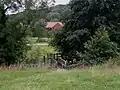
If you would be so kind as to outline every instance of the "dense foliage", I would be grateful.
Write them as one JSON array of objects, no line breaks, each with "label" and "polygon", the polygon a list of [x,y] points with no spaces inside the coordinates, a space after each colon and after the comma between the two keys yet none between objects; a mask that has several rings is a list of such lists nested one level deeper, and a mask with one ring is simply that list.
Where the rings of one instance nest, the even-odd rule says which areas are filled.
[{"label": "dense foliage", "polygon": [[[48,3],[50,4],[55,0],[44,0],[40,1],[32,0],[24,0],[26,1],[18,0],[0,0],[0,64],[4,64],[8,65],[13,64],[20,62],[21,62],[25,55],[29,47],[27,45],[27,41],[26,36],[27,36],[29,32],[30,34],[29,29],[33,30],[35,27],[33,26],[38,26],[39,22],[43,22],[44,23],[41,19],[41,17],[45,17],[44,13],[39,14],[39,13],[44,11],[45,12],[48,8]],[[9,11],[11,11],[12,14],[16,14],[12,16],[11,16]],[[23,9],[23,12],[20,11]],[[35,4],[37,3],[38,5]],[[39,20],[37,19],[40,18]],[[42,25],[41,23],[40,25]],[[36,16],[38,17],[35,17]]]},{"label": "dense foliage", "polygon": [[26,57],[24,61],[26,63],[38,63],[38,62],[43,60],[43,56],[46,56],[54,52],[54,48],[49,46],[50,47],[46,46],[35,46],[33,45],[31,49],[31,50],[28,51],[26,55]]},{"label": "dense foliage", "polygon": [[[119,27],[120,17],[120,1],[118,0],[71,0],[69,5],[70,5],[71,10],[71,14],[67,21],[65,26],[65,30],[62,32],[58,33],[53,41],[54,42],[53,45],[57,47],[63,54],[64,55],[66,56],[68,60],[74,58],[78,59],[76,55],[76,52],[81,52],[83,55],[87,49],[89,51],[87,47],[86,49],[84,43],[85,43],[93,37],[94,38],[93,36],[98,29],[98,28],[105,27],[108,32],[110,40],[110,43],[109,43],[111,46],[111,42],[115,42],[119,48],[120,44],[120,31]],[[104,39],[103,41],[100,43],[104,43]],[[89,42],[88,44],[90,44]],[[105,48],[104,50],[106,50]],[[109,56],[111,56],[110,54]],[[102,57],[101,55],[100,57]],[[97,44],[97,41],[96,42]]]},{"label": "dense foliage", "polygon": [[0,64],[4,63],[4,64],[8,65],[19,62],[23,57],[25,52],[26,52],[28,48],[26,44],[27,42],[26,38],[25,40],[26,34],[25,27],[24,27],[21,25],[19,20],[15,21],[10,21],[8,20],[6,15],[5,12],[4,8],[1,4],[0,11],[0,15],[1,13],[0,20]]},{"label": "dense foliage", "polygon": [[[25,11],[17,14],[13,14],[9,16],[9,19],[16,20],[17,18],[21,18],[21,22],[25,24],[23,25],[29,26],[28,28],[27,26],[28,35],[31,37],[40,37],[38,38],[45,37],[49,37],[53,35],[50,33],[54,33],[52,32],[47,32],[49,31],[45,29],[46,23],[47,22],[57,21],[58,22],[62,22],[64,23],[69,15],[71,10],[70,11],[70,7],[67,5],[58,5],[49,7],[46,5],[42,7],[37,6],[35,7],[32,3],[33,1],[34,0],[30,1],[32,0],[27,0],[29,1],[25,2],[30,4],[25,4],[26,6],[25,5],[26,9],[24,10]],[[31,9],[31,7],[34,7],[34,9]]]},{"label": "dense foliage", "polygon": [[48,14],[46,19],[48,20],[46,21],[56,21],[65,22],[68,16],[70,15],[71,11],[69,5],[58,5],[54,6],[50,8],[50,12]]},{"label": "dense foliage", "polygon": [[80,60],[84,60],[85,61],[81,61],[84,62],[84,64],[91,65],[96,65],[106,63],[110,58],[114,58],[118,56],[119,56],[119,50],[116,43],[111,41],[110,39],[107,31],[103,29],[99,29],[94,33],[96,34],[92,36],[88,41],[84,43],[84,48],[86,49],[84,54],[78,53],[80,54],[77,54],[80,59]]}]

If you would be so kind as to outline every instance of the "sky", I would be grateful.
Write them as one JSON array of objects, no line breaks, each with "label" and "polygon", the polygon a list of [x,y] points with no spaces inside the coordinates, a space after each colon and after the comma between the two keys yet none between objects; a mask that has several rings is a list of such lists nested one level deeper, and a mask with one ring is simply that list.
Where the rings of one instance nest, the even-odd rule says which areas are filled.
[{"label": "sky", "polygon": [[[68,4],[70,0],[54,0],[56,1],[55,5],[62,4]],[[14,12],[14,13],[10,10],[9,10],[5,13],[8,14],[15,14],[19,12]],[[24,9],[21,9],[20,12],[24,11]]]},{"label": "sky", "polygon": [[65,4],[69,3],[70,0],[56,0],[56,5],[59,4]]}]

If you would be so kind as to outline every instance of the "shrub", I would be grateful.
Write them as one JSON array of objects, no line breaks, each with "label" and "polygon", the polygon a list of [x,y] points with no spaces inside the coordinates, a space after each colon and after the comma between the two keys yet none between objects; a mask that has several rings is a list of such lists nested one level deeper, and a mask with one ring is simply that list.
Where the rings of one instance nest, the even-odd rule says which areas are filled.
[{"label": "shrub", "polygon": [[25,62],[26,63],[36,63],[41,60],[42,60],[43,56],[47,56],[45,55],[50,54],[54,52],[54,48],[46,46],[37,46],[33,45],[31,49],[31,50],[28,51],[26,55]]},{"label": "shrub", "polygon": [[13,64],[20,62],[21,62],[21,61],[24,56],[24,55],[29,48],[27,45],[27,41],[26,36],[27,35],[26,31],[26,27],[19,22],[21,22],[21,18],[19,18],[16,20],[12,19],[14,20],[9,20],[7,15],[6,17],[6,13],[4,9],[4,5],[0,5],[0,64],[4,64],[8,65]]},{"label": "shrub", "polygon": [[97,29],[99,30],[94,33],[96,34],[92,36],[90,40],[87,41],[84,45],[84,46],[86,50],[84,56],[84,60],[88,62],[87,63],[91,65],[96,64],[100,64],[104,63],[110,59],[110,58],[114,58],[118,56],[119,55],[119,51],[117,50],[119,50],[116,43],[112,42],[109,37],[108,33],[104,28],[104,31],[101,27],[100,29]]}]

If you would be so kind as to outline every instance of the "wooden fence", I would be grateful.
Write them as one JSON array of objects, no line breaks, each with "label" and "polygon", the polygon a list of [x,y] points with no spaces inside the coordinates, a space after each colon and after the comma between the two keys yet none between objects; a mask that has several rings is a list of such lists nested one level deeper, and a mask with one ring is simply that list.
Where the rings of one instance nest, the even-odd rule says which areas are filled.
[{"label": "wooden fence", "polygon": [[56,53],[54,54],[49,54],[45,56],[43,56],[42,60],[38,60],[37,62],[33,64],[34,63],[25,63],[14,65],[9,66],[11,67],[4,67],[6,66],[0,67],[4,69],[4,68],[9,69],[14,68],[18,69],[23,68],[57,68],[66,69],[70,69],[78,67],[82,67],[85,66],[80,64],[82,63],[78,62],[75,64],[69,64],[66,60],[62,59],[61,54],[62,53]]},{"label": "wooden fence", "polygon": [[66,63],[66,61],[61,58],[61,54],[59,53],[55,53],[57,54],[50,54],[48,55],[43,57],[43,61],[46,67],[46,65],[49,65],[51,67],[57,67],[55,68],[59,67],[61,68],[65,67]]},{"label": "wooden fence", "polygon": [[[68,69],[77,68],[82,68],[85,66],[83,65],[82,64],[80,61],[78,63],[77,60],[75,64],[69,64],[67,61],[67,60],[62,59],[61,54],[62,53],[55,53],[57,54],[52,54],[45,56],[44,56],[43,60],[45,64],[45,66],[48,65],[51,67],[58,68]],[[73,61],[74,61],[74,60],[73,59]]]}]

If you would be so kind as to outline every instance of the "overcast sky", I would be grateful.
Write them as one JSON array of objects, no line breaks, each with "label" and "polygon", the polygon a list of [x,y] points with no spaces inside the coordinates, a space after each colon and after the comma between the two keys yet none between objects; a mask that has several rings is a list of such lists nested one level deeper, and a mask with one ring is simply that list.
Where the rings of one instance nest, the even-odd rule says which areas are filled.
[{"label": "overcast sky", "polygon": [[65,4],[69,3],[70,0],[56,0],[56,4]]},{"label": "overcast sky", "polygon": [[[56,1],[55,5],[62,4],[68,4],[70,0],[54,0]],[[10,10],[9,10],[5,13],[8,14],[15,14],[19,12],[14,12],[14,13]],[[21,9],[23,10],[20,10],[21,13],[24,9]]]}]

